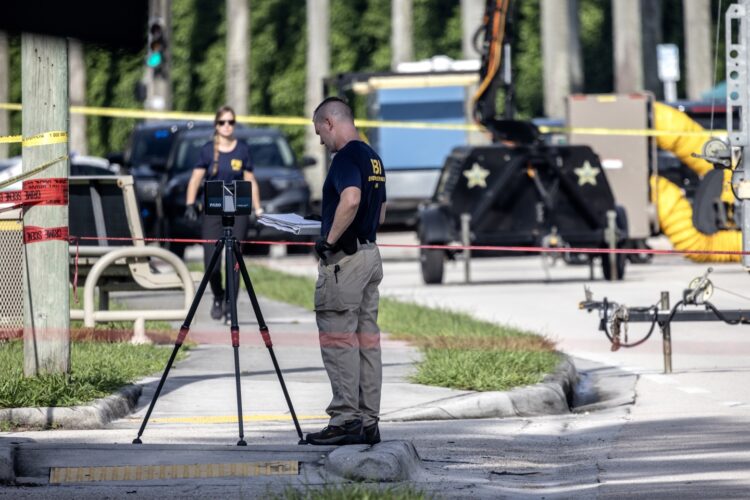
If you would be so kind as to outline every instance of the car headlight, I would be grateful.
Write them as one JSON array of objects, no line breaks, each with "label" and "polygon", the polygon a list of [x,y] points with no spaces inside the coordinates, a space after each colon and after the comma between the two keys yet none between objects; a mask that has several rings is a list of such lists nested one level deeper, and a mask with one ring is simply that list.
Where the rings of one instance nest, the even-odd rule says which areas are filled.
[{"label": "car headlight", "polygon": [[302,178],[295,178],[282,177],[278,178],[271,178],[270,181],[271,185],[277,190],[281,191],[294,188],[302,188],[306,186],[306,181]]}]

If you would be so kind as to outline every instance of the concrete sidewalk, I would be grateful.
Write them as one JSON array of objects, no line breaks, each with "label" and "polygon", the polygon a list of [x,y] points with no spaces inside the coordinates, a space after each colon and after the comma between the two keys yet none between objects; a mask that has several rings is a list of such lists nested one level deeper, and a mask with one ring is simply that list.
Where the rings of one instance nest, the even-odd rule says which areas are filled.
[{"label": "concrete sidewalk", "polygon": [[[565,393],[576,374],[567,366],[562,379],[552,383],[505,393],[480,393],[414,384],[409,380],[421,355],[420,351],[404,342],[392,340],[385,333],[381,342],[383,362],[383,393],[381,411],[383,420],[426,420],[452,418],[496,417],[558,413],[566,411]],[[192,324],[188,339],[199,344],[191,349],[188,359],[176,364],[170,373],[151,419],[154,424],[162,423],[235,422],[237,414],[233,357],[228,326],[209,317],[210,297],[203,300]],[[322,363],[314,312],[260,297],[260,307],[274,343],[274,350],[295,410],[306,432],[323,425],[327,418],[324,410],[331,398],[330,385]],[[289,421],[290,414],[267,348],[263,344],[247,293],[238,298],[243,415],[251,421]],[[141,421],[158,382],[158,376],[141,381],[145,388],[138,403],[139,409],[125,421]],[[128,304],[139,307],[146,303],[153,307],[157,297],[129,295]],[[168,308],[167,300],[179,301],[179,295],[170,296],[162,293],[157,298]],[[491,399],[503,400],[503,404],[492,404]],[[306,421],[319,421],[312,425]]]},{"label": "concrete sidewalk", "polygon": [[[186,340],[199,344],[191,349],[187,359],[174,364],[141,439],[150,452],[138,454],[130,443],[135,438],[158,383],[161,373],[138,382],[142,392],[132,413],[104,425],[97,431],[17,432],[0,441],[0,479],[38,484],[47,482],[53,467],[73,465],[80,467],[125,464],[174,464],[216,462],[230,456],[222,446],[236,446],[238,431],[233,354],[228,326],[209,317],[210,296],[203,299]],[[398,480],[412,478],[419,470],[419,456],[410,441],[389,441],[388,431],[382,432],[384,442],[373,447],[353,446],[334,454],[333,447],[295,447],[298,437],[267,348],[263,344],[247,293],[238,298],[241,340],[240,361],[244,429],[249,451],[270,460],[295,455],[310,475],[325,474],[363,480]],[[572,364],[566,363],[555,377],[541,384],[508,392],[480,393],[414,384],[409,379],[420,356],[419,350],[405,343],[382,336],[383,371],[382,421],[435,420],[489,417],[506,417],[565,413],[576,375]],[[314,313],[294,306],[260,298],[260,305],[274,344],[274,350],[303,432],[318,431],[328,420],[324,410],[331,398],[331,390],[321,359]],[[170,308],[181,301],[179,293],[120,294],[112,297],[133,307]],[[162,447],[175,445],[188,454],[177,460],[174,451]],[[86,413],[75,408],[69,418]],[[65,428],[75,429],[77,425],[66,423]]]}]

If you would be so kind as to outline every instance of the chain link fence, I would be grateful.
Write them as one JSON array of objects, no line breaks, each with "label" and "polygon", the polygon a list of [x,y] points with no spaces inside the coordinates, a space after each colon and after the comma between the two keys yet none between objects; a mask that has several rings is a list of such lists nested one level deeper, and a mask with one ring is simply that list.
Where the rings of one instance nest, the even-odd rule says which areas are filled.
[{"label": "chain link fence", "polygon": [[22,266],[23,258],[23,227],[19,209],[0,215],[0,283],[3,283],[0,287],[0,340],[22,337],[23,329],[23,270]]}]

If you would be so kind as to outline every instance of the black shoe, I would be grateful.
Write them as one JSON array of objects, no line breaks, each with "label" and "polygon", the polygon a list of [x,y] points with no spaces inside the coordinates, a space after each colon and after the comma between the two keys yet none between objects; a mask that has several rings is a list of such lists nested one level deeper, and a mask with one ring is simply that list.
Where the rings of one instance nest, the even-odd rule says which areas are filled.
[{"label": "black shoe", "polygon": [[364,441],[364,436],[362,432],[362,423],[358,420],[344,423],[344,426],[334,426],[330,425],[323,428],[320,432],[308,433],[306,440],[308,444],[317,445],[333,445],[362,444]]},{"label": "black shoe", "polygon": [[214,298],[210,313],[211,318],[215,320],[219,320],[223,318],[225,312],[224,305],[224,300],[221,298]]},{"label": "black shoe", "polygon": [[373,445],[381,442],[380,434],[378,424],[377,422],[369,426],[363,427],[364,441],[365,444]]}]

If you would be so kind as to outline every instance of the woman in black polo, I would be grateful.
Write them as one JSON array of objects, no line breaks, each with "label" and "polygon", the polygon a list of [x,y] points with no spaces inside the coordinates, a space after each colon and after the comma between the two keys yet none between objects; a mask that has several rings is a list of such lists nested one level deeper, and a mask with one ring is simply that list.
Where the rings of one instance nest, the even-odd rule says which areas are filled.
[{"label": "woman in black polo", "polygon": [[[228,106],[223,106],[216,112],[214,139],[204,145],[201,150],[198,164],[194,168],[188,185],[186,197],[186,219],[197,220],[198,212],[195,203],[199,188],[204,180],[210,181],[219,180],[230,182],[236,180],[245,180],[252,183],[253,206],[257,217],[262,213],[258,186],[253,171],[248,145],[234,137],[236,118],[234,110]],[[210,278],[210,284],[214,297],[210,315],[214,319],[222,319],[226,313],[225,296],[222,284],[220,266],[216,267]],[[223,233],[221,217],[203,215],[201,225],[202,239],[216,240],[222,237]],[[241,241],[246,236],[248,220],[246,216],[235,216],[234,236]],[[215,247],[215,243],[204,243],[204,268],[208,268],[210,259]]]}]

